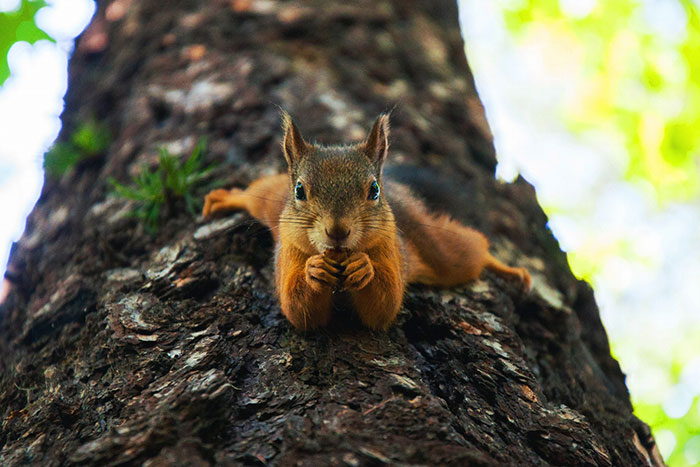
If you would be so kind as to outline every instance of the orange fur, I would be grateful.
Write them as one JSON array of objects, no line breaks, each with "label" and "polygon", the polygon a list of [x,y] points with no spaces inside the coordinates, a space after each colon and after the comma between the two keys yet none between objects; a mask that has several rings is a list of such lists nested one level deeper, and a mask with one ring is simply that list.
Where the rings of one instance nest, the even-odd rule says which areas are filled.
[{"label": "orange fur", "polygon": [[[404,185],[392,184],[391,188],[402,195],[392,207],[397,214],[395,223],[403,235],[399,238],[393,220],[385,224],[390,233],[368,239],[364,245],[374,277],[360,289],[347,288],[360,319],[368,328],[385,330],[394,320],[401,306],[405,283],[417,283],[445,287],[466,283],[479,277],[485,267],[502,276],[518,279],[528,290],[532,281],[526,269],[506,266],[488,252],[489,242],[483,234],[461,224],[445,215],[433,215]],[[276,281],[282,312],[296,328],[306,330],[325,326],[330,318],[333,291],[336,284],[322,285],[308,283],[308,260],[315,255],[293,246],[296,241],[287,241],[279,221],[289,189],[287,174],[259,178],[245,190],[215,190],[207,195],[203,212],[205,216],[232,209],[244,209],[268,227],[280,245],[276,260]],[[287,237],[295,234],[293,226]]]},{"label": "orange fur", "polygon": [[293,247],[281,245],[277,255],[275,263],[277,288],[281,309],[286,318],[298,329],[305,330],[312,329],[324,326],[329,322],[331,312],[333,288],[319,283],[314,283],[309,274],[309,266],[311,257]]},{"label": "orange fur", "polygon": [[402,259],[398,245],[387,242],[383,242],[366,253],[374,272],[372,280],[363,288],[350,291],[354,307],[361,321],[369,328],[386,330],[396,317],[402,303],[405,284],[402,272]]},{"label": "orange fur", "polygon": [[279,218],[285,206],[288,194],[289,178],[287,174],[279,174],[274,176],[264,177],[252,182],[246,190],[235,188],[231,190],[219,189],[213,190],[206,195],[202,215],[206,217],[216,213],[234,210],[246,210],[254,217],[270,229],[274,238],[278,239]]},{"label": "orange fur", "polygon": [[406,264],[408,271],[407,281],[411,283],[416,282],[435,286],[448,287],[468,282],[479,277],[485,267],[504,277],[514,277],[522,282],[526,290],[531,287],[531,279],[527,269],[509,267],[491,255],[488,250],[489,242],[483,234],[456,221],[444,214],[438,215],[430,213],[422,202],[413,196],[407,186],[392,183],[391,188],[396,197],[393,207],[398,227],[403,234],[406,245]]},{"label": "orange fur", "polygon": [[[307,144],[286,113],[284,117],[285,136],[282,147],[290,168],[289,173],[260,178],[246,189],[214,190],[206,196],[203,211],[205,217],[222,211],[243,209],[268,227],[278,245],[275,262],[276,284],[282,312],[296,328],[304,330],[325,326],[330,321],[335,290],[348,291],[360,320],[369,328],[385,330],[394,320],[400,308],[406,283],[414,282],[444,287],[465,283],[479,277],[483,269],[487,268],[502,276],[516,278],[529,290],[531,279],[526,269],[506,266],[488,252],[489,242],[483,234],[444,215],[435,215],[403,185],[388,182],[391,198],[387,204],[381,187],[382,197],[368,197],[366,190],[370,183],[381,183],[381,166],[388,147],[388,117],[380,116],[364,144],[343,147],[322,147]],[[296,184],[307,184],[310,191],[299,198],[296,194]],[[328,232],[347,232],[339,241]],[[330,248],[335,240],[342,243]]]}]

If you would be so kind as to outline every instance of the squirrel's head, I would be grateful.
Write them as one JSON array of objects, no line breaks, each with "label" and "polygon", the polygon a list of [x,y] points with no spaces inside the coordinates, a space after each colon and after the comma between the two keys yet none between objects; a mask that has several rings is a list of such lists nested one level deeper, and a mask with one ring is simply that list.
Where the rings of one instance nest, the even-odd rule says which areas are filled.
[{"label": "squirrel's head", "polygon": [[307,143],[288,114],[283,113],[284,138],[282,148],[289,167],[290,183],[290,194],[287,206],[280,220],[280,229],[284,231],[287,238],[291,236],[300,248],[323,253],[327,250],[338,250],[353,251],[370,247],[383,237],[393,235],[393,216],[383,194],[382,167],[388,151],[389,118],[387,114],[380,114],[364,142],[342,146],[325,146]]}]

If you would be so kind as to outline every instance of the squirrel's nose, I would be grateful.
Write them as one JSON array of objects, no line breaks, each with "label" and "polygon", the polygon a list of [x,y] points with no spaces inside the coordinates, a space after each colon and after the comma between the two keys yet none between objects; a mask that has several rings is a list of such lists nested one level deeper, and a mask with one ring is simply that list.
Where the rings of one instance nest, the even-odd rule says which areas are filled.
[{"label": "squirrel's nose", "polygon": [[335,241],[341,241],[346,239],[350,235],[350,230],[338,225],[331,226],[330,232],[326,227],[325,232],[329,238]]}]

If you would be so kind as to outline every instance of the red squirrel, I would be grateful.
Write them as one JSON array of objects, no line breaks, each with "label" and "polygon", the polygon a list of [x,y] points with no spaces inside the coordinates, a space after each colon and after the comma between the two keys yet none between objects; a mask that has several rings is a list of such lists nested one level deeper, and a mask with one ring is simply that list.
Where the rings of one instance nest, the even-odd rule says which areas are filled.
[{"label": "red squirrel", "polygon": [[489,242],[483,234],[463,225],[444,214],[431,213],[406,185],[382,180],[382,169],[389,146],[389,118],[386,113],[379,116],[363,143],[340,146],[325,146],[306,142],[286,111],[283,115],[283,153],[288,164],[288,173],[260,178],[251,183],[247,189],[213,190],[205,197],[203,217],[222,211],[244,209],[270,229],[276,243],[275,271],[277,291],[282,312],[295,328],[305,330],[326,326],[331,318],[336,296],[349,297],[360,320],[371,329],[386,330],[395,319],[401,306],[405,288],[408,282],[447,287],[468,282],[479,277],[485,267],[505,277],[516,278],[528,291],[532,282],[527,269],[507,266],[489,253]]}]

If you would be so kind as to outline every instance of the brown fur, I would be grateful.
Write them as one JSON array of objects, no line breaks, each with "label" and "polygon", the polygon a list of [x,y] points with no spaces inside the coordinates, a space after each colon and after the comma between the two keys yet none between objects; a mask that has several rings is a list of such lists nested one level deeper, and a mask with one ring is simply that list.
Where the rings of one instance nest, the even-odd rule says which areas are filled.
[{"label": "brown fur", "polygon": [[[285,134],[282,147],[289,166],[289,173],[256,179],[246,190],[214,190],[205,197],[204,217],[223,211],[242,209],[269,227],[278,245],[275,265],[277,289],[282,312],[297,329],[310,329],[325,326],[330,319],[333,306],[333,291],[348,291],[361,322],[373,329],[386,329],[394,320],[400,308],[406,283],[414,282],[447,287],[477,279],[485,267],[503,276],[517,278],[528,290],[532,281],[526,269],[506,266],[488,252],[489,243],[484,235],[443,215],[435,215],[403,185],[392,183],[386,184],[392,193],[390,204],[384,195],[381,170],[388,147],[388,116],[380,116],[364,143],[351,146],[326,147],[307,144],[287,114],[283,114]],[[379,184],[380,194],[377,200],[367,199],[368,188],[373,180]],[[306,200],[295,199],[296,183],[303,184]],[[349,232],[346,238],[336,241],[328,232]]]}]

